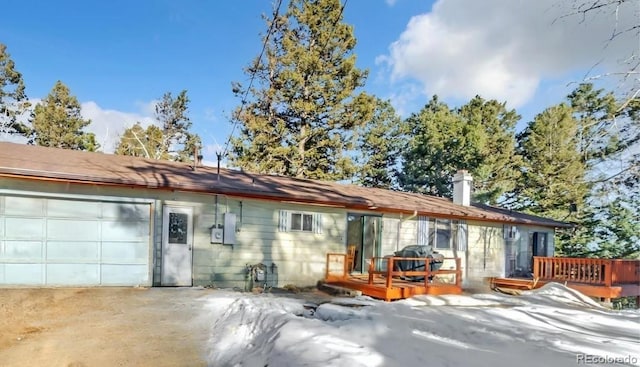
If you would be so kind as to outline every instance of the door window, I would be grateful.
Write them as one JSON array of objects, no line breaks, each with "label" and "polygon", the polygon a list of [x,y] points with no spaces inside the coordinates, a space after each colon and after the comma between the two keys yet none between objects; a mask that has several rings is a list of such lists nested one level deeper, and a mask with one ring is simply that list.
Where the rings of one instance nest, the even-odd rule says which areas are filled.
[{"label": "door window", "polygon": [[169,237],[169,243],[183,244],[187,244],[188,222],[188,214],[184,213],[169,212],[169,232],[168,230]]}]

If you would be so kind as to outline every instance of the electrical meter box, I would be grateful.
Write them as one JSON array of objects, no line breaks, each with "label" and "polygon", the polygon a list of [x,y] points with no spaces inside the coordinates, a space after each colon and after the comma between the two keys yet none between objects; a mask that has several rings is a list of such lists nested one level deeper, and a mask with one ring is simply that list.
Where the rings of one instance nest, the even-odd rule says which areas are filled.
[{"label": "electrical meter box", "polygon": [[224,229],[220,227],[215,227],[215,226],[211,228],[211,238],[210,242],[213,244],[219,244],[223,243]]}]

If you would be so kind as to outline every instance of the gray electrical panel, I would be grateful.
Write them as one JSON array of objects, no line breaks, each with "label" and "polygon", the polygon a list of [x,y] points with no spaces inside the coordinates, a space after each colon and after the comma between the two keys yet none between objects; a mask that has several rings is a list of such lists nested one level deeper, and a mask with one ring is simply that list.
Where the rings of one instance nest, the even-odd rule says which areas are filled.
[{"label": "gray electrical panel", "polygon": [[223,231],[224,229],[223,238],[223,244],[228,245],[236,245],[236,213],[224,213],[224,224]]}]

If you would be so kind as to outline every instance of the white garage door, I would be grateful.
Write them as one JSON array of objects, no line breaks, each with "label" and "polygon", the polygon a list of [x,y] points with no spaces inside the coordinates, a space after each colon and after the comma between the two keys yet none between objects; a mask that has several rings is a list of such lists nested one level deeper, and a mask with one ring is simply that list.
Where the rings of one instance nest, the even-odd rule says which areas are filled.
[{"label": "white garage door", "polygon": [[150,285],[149,267],[150,249],[150,204],[140,203],[86,201],[14,196],[0,196],[0,284],[13,285]]}]

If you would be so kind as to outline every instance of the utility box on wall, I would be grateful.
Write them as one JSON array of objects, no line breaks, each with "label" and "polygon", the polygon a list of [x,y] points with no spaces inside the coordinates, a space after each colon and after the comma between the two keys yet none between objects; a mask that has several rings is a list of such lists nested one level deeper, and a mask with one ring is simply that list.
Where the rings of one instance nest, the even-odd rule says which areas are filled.
[{"label": "utility box on wall", "polygon": [[223,241],[223,244],[228,245],[236,245],[236,214],[232,213],[224,213]]},{"label": "utility box on wall", "polygon": [[223,243],[223,237],[224,233],[223,228],[215,226],[211,228],[211,238],[210,242],[213,244],[219,244]]}]

